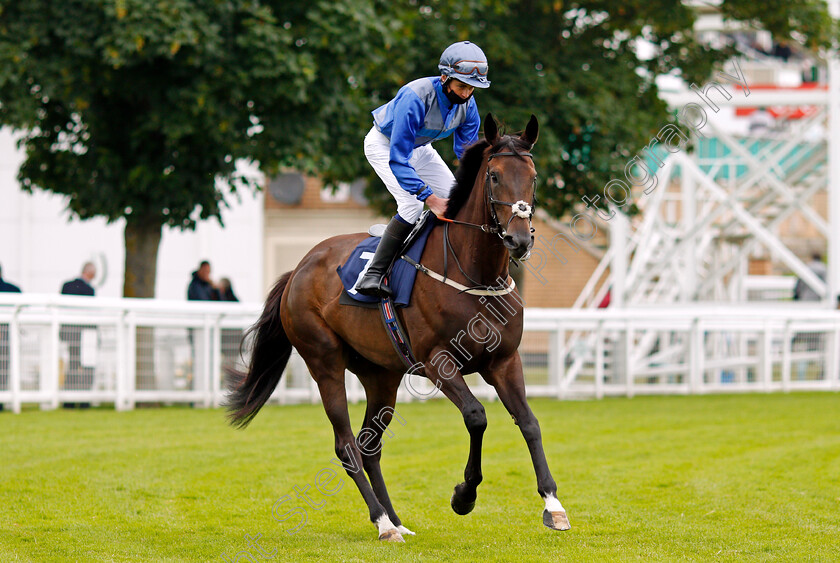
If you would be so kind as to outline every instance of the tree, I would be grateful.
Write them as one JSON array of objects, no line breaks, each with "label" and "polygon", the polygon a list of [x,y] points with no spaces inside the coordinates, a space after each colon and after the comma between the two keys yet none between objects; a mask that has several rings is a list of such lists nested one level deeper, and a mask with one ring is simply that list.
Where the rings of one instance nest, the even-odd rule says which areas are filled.
[{"label": "tree", "polygon": [[[624,166],[672,117],[658,93],[655,76],[671,72],[679,74],[689,83],[705,84],[715,69],[737,52],[731,44],[716,48],[701,41],[692,29],[697,18],[696,8],[671,0],[597,0],[566,2],[555,0],[519,0],[508,3],[494,0],[423,0],[399,4],[396,14],[402,25],[399,37],[403,42],[388,68],[403,70],[384,76],[374,97],[386,102],[401,84],[414,77],[434,75],[440,50],[454,40],[472,39],[484,49],[490,61],[491,89],[475,92],[482,116],[489,111],[517,128],[534,112],[540,120],[540,139],[535,154],[539,180],[540,207],[559,217],[585,196],[598,195],[610,179],[623,177]],[[836,24],[829,17],[824,0],[774,0],[766,3],[747,0],[723,0],[718,8],[724,18],[741,21],[745,26],[770,31],[779,39],[791,39],[814,52],[831,46],[838,36]],[[656,57],[640,61],[633,46],[642,38],[656,49]],[[445,158],[454,159],[449,142],[436,145]]]},{"label": "tree", "polygon": [[[268,174],[283,165],[318,174],[329,183],[373,176],[360,148],[365,131],[372,125],[370,111],[389,100],[409,79],[434,75],[441,50],[454,41],[472,38],[490,56],[491,89],[477,93],[480,109],[518,126],[533,112],[539,116],[541,137],[536,154],[541,206],[558,217],[587,195],[596,195],[610,178],[622,175],[625,164],[671,117],[658,95],[655,75],[677,71],[690,82],[704,83],[714,67],[735,53],[731,45],[713,49],[694,34],[695,8],[670,0],[592,0],[567,3],[560,0],[406,0],[345,0],[296,3],[279,0],[0,0],[0,121],[22,129],[26,159],[19,176],[25,190],[41,188],[69,196],[69,209],[80,218],[126,219],[126,297],[153,295],[157,250],[163,225],[192,229],[199,220],[217,217],[225,201],[215,179],[228,180],[234,190],[259,187],[236,171],[237,159],[255,159]],[[831,46],[837,37],[837,25],[828,15],[823,0],[723,0],[718,8],[722,16],[766,29],[814,50]],[[642,38],[655,46],[656,57],[639,61],[633,44]],[[369,194],[391,203],[376,179]],[[446,159],[455,159],[447,143],[437,144]]]},{"label": "tree", "polygon": [[98,0],[30,0],[23,2],[2,0],[0,12],[0,121],[22,129],[26,158],[18,176],[25,191],[40,188],[69,196],[68,209],[81,220],[101,216],[112,222],[125,217],[125,297],[153,297],[157,254],[163,225],[192,229],[198,221],[219,216],[225,200],[215,180],[228,181],[232,190],[259,187],[235,168],[237,159],[255,159],[267,173],[284,164],[311,171],[322,165],[340,171],[341,165],[322,157],[330,151],[340,124],[356,122],[365,66],[377,63],[369,54],[386,41],[387,31],[375,14],[375,2],[363,0],[299,3],[246,0]]}]

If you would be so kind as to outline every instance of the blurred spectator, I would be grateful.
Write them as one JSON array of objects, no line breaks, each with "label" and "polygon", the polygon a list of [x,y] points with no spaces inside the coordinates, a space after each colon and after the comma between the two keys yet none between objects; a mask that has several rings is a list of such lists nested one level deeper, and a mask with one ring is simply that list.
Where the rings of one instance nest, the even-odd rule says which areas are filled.
[{"label": "blurred spectator", "polygon": [[771,132],[775,125],[775,118],[767,111],[765,107],[760,107],[749,116],[749,134],[752,136],[758,136],[765,135]]},{"label": "blurred spectator", "polygon": [[[95,367],[83,365],[81,355],[83,334],[86,338],[97,338],[96,327],[87,325],[61,325],[59,336],[62,341],[67,343],[69,350],[69,361],[64,380],[64,390],[92,390]],[[80,277],[63,283],[61,295],[95,296],[95,291],[91,284],[96,275],[96,267],[92,262],[88,262],[83,265]],[[63,403],[63,408],[75,408],[77,403]],[[79,408],[89,408],[90,404],[85,402],[78,404]]]},{"label": "blurred spectator", "polygon": [[793,54],[792,50],[787,41],[781,40],[775,44],[772,52],[772,56],[782,59],[785,62],[789,62],[788,61]]},{"label": "blurred spectator", "polygon": [[[801,279],[798,279],[794,289],[794,300],[799,301],[821,301],[820,297],[808,284]],[[820,280],[825,281],[827,276],[827,270],[825,265],[822,260],[822,255],[819,253],[813,253],[811,262],[807,263],[809,268]]]},{"label": "blurred spectator", "polygon": [[[0,324],[0,390],[8,390],[8,383],[10,359],[9,343],[8,324]],[[2,265],[0,265],[0,292],[13,293],[21,293],[20,288],[3,280],[2,275]],[[0,412],[4,408],[2,403],[0,403]]]},{"label": "blurred spectator", "polygon": [[235,294],[232,288],[231,281],[227,278],[221,278],[218,284],[218,288],[219,296],[221,301],[229,301],[238,302],[239,300]]},{"label": "blurred spectator", "polygon": [[0,265],[0,292],[19,293],[21,292],[20,288],[12,284],[5,281],[2,276],[2,265]]},{"label": "blurred spectator", "polygon": [[82,272],[80,277],[64,283],[60,294],[67,295],[94,296],[96,291],[90,284],[96,275],[96,266],[91,262],[86,262],[83,267]]},{"label": "blurred spectator", "polygon": [[219,290],[213,284],[210,277],[211,271],[211,267],[209,262],[205,260],[200,263],[198,270],[192,273],[192,280],[188,286],[187,299],[191,301],[207,301],[211,300],[216,301],[220,300]]}]

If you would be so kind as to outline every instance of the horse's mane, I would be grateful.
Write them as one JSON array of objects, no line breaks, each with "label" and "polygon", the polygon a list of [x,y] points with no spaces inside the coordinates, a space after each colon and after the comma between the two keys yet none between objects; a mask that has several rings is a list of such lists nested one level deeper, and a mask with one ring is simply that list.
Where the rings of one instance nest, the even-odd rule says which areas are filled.
[{"label": "horse's mane", "polygon": [[[455,173],[456,183],[449,196],[449,202],[444,217],[452,219],[469,199],[479,171],[484,161],[484,153],[491,144],[485,139],[481,139],[467,149],[460,160],[459,166]],[[500,152],[504,149],[517,153],[530,150],[529,144],[519,136],[503,135],[492,146],[490,153]]]}]

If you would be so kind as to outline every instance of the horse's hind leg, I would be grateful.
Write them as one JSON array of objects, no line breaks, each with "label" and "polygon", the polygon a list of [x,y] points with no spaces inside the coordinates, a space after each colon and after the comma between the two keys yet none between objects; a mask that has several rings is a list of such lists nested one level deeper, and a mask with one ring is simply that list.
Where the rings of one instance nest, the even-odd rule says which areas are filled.
[{"label": "horse's hind leg", "polygon": [[307,365],[318,386],[324,408],[334,430],[335,438],[335,449],[338,460],[355,483],[368,507],[371,522],[377,525],[380,539],[390,541],[404,541],[400,533],[390,519],[384,507],[380,504],[363,471],[363,459],[353,434],[348,411],[344,374],[345,368],[345,355],[344,344],[337,335],[324,324],[319,323],[296,326],[294,343]]},{"label": "horse's hind leg", "polygon": [[335,452],[347,473],[354,481],[369,509],[370,520],[378,527],[379,539],[390,541],[404,541],[400,533],[377,498],[362,469],[364,465],[362,456],[352,432],[347,405],[343,369],[340,374],[334,373],[327,375],[315,376],[327,415],[333,426],[335,435]]},{"label": "horse's hind leg", "polygon": [[545,508],[543,512],[543,522],[547,527],[557,530],[569,530],[570,526],[566,513],[556,495],[557,487],[548,466],[543,447],[539,423],[527,403],[521,360],[517,353],[499,365],[492,367],[487,379],[495,387],[500,399],[519,427],[529,449],[537,478],[538,492],[545,502]]},{"label": "horse's hind leg", "polygon": [[403,535],[415,535],[412,531],[403,526],[392,505],[381,470],[380,461],[382,453],[382,440],[383,434],[390,437],[395,434],[386,428],[394,417],[402,425],[406,423],[395,410],[396,397],[402,374],[393,374],[377,369],[372,366],[358,372],[363,374],[360,378],[365,388],[367,399],[367,407],[362,427],[358,434],[359,444],[363,457],[364,467],[377,498],[385,509],[392,522]]}]

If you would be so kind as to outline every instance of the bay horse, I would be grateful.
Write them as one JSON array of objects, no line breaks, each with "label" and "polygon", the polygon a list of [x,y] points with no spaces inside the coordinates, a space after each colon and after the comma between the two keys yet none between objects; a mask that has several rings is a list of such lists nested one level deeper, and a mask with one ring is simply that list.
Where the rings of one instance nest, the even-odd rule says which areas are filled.
[{"label": "bay horse", "polygon": [[[409,306],[397,310],[416,357],[422,359],[422,372],[461,412],[471,440],[463,482],[455,486],[450,505],[461,516],[473,510],[480,481],[482,440],[487,424],[485,410],[465,382],[462,374],[479,373],[494,389],[520,429],[530,451],[536,475],[538,492],[544,501],[543,524],[554,530],[570,529],[566,513],[556,495],[557,488],[546,461],[538,421],[527,404],[522,365],[518,351],[523,331],[522,299],[500,290],[498,280],[509,280],[509,260],[525,257],[533,244],[531,221],[535,201],[536,172],[530,151],[538,136],[538,122],[533,114],[522,135],[501,135],[491,114],[485,116],[484,138],[470,147],[462,157],[446,213],[431,232],[420,261],[431,272],[445,272],[450,281],[480,288],[475,292],[460,291],[418,271]],[[271,396],[295,347],[317,383],[323,405],[334,430],[336,454],[368,506],[370,520],[378,527],[379,539],[400,542],[412,532],[402,524],[391,503],[380,468],[381,438],[393,414],[398,389],[406,372],[402,361],[393,347],[376,310],[338,304],[343,288],[336,271],[366,234],[335,236],[316,245],[292,271],[283,275],[271,290],[260,318],[250,330],[253,336],[251,361],[246,372],[228,369],[229,396],[227,405],[231,424],[244,428]],[[358,376],[368,398],[362,430],[367,436],[361,448],[351,428],[345,388],[345,368]],[[486,297],[478,297],[483,291],[497,302],[490,315]],[[462,337],[469,324],[471,339]],[[510,313],[508,318],[498,314],[502,309]],[[483,323],[472,322],[481,315]]]}]

